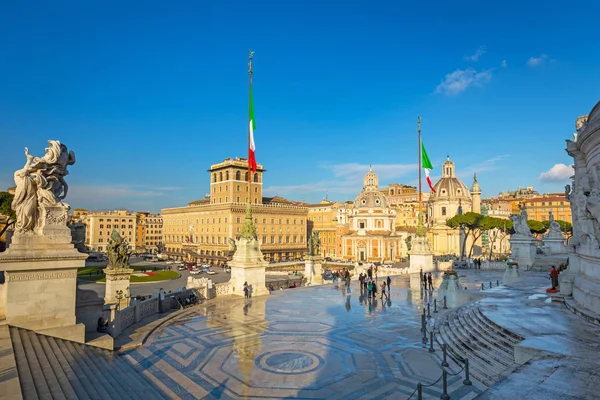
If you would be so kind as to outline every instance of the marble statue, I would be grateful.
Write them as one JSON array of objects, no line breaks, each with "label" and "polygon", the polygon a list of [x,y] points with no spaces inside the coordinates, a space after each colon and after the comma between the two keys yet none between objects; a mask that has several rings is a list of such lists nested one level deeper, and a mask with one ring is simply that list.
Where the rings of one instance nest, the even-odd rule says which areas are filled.
[{"label": "marble statue", "polygon": [[520,214],[514,214],[509,217],[513,223],[513,227],[515,234],[525,236],[531,237],[533,236],[529,227],[527,223],[528,216],[526,211],[524,207],[521,207],[521,211]]},{"label": "marble statue", "polygon": [[108,267],[109,269],[128,268],[129,264],[129,258],[132,252],[129,249],[128,243],[121,237],[116,229],[114,229],[109,239],[107,247],[108,259],[109,262]]},{"label": "marble statue", "polygon": [[25,148],[26,163],[23,168],[14,172],[14,179],[16,186],[12,207],[16,214],[15,233],[21,233],[32,232],[40,223],[40,208],[46,206],[55,206],[59,204],[69,208],[67,204],[61,202],[67,197],[68,186],[64,178],[68,173],[67,166],[75,164],[75,155],[73,151],[69,151],[65,145],[56,140],[48,140],[49,147],[45,149],[45,155],[41,157],[36,157],[30,154],[28,148]]},{"label": "marble statue", "polygon": [[318,256],[320,253],[320,241],[318,232],[313,232],[309,240],[309,246],[308,255],[311,256]]}]

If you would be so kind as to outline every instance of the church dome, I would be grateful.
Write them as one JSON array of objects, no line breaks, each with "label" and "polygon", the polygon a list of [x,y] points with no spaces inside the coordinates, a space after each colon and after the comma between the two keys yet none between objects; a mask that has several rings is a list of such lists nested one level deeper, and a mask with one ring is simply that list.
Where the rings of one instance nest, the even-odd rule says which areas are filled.
[{"label": "church dome", "polygon": [[355,198],[354,204],[355,208],[388,208],[389,206],[387,199],[379,190],[378,179],[377,174],[373,172],[371,165],[370,169],[364,178],[364,184],[362,192]]},{"label": "church dome", "polygon": [[437,199],[470,199],[469,190],[467,186],[460,180],[456,177],[454,164],[448,157],[442,168],[442,178],[435,183],[434,187],[435,193],[430,194],[430,201],[434,201]]}]

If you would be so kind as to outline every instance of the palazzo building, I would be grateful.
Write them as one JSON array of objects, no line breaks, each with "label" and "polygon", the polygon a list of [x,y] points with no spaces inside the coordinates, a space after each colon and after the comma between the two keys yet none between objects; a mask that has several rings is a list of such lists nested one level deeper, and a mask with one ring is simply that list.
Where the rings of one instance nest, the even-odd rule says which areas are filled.
[{"label": "palazzo building", "polygon": [[[459,213],[473,212],[481,213],[481,190],[475,176],[471,192],[463,182],[456,177],[455,169],[455,165],[448,157],[442,168],[442,178],[434,184],[435,193],[431,193],[428,203],[428,219],[430,242],[432,245],[432,249],[436,255],[449,254],[460,256],[461,248],[460,230],[448,227],[445,222]],[[467,241],[466,252],[470,249],[470,243]]]},{"label": "palazzo building", "polygon": [[162,242],[163,226],[162,216],[159,214],[152,214],[148,212],[137,212],[137,221],[136,246],[139,250],[143,250],[148,252],[155,253],[158,251],[158,244]]},{"label": "palazzo building", "polygon": [[108,241],[115,228],[123,238],[128,242],[130,250],[136,251],[137,245],[136,235],[137,227],[137,215],[126,210],[116,210],[105,212],[91,212],[79,213],[78,216],[85,225],[85,246],[92,251],[105,252],[107,248]]},{"label": "palazzo building", "polygon": [[384,262],[390,262],[397,261],[406,256],[408,250],[405,241],[408,233],[396,230],[396,212],[390,205],[385,195],[380,191],[378,178],[371,168],[365,176],[363,189],[353,202],[338,209],[338,232],[340,237],[341,255],[343,259],[355,261]]},{"label": "palazzo building", "polygon": [[186,206],[162,209],[161,214],[163,218],[163,242],[165,246],[165,253],[171,258],[218,264],[226,263],[231,257],[234,251],[233,239],[238,239],[244,223],[247,201],[251,202],[253,215],[261,250],[267,260],[289,260],[301,258],[307,252],[307,221],[308,207],[299,203],[290,201],[280,197],[267,198],[262,196],[264,167],[260,164],[253,175],[252,182],[248,183],[248,162],[246,158],[226,158],[222,163],[213,164],[208,171],[210,178],[210,194],[203,199],[191,202]]},{"label": "palazzo building", "polygon": [[339,238],[338,220],[337,215],[340,208],[346,206],[342,203],[332,202],[324,198],[320,203],[308,205],[308,233],[309,237],[313,232],[318,232],[320,241],[320,255],[325,258],[337,259],[341,258],[341,246]]}]

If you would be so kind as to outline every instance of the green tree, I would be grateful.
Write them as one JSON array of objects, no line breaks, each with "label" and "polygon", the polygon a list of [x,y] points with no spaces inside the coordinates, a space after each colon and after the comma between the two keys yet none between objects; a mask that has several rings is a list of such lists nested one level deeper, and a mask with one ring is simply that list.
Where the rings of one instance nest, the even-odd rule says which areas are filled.
[{"label": "green tree", "polygon": [[488,254],[490,261],[493,256],[493,244],[498,240],[503,240],[513,227],[513,224],[511,220],[487,216],[484,222],[485,227],[488,232],[489,242],[489,250]]},{"label": "green tree", "polygon": [[8,218],[7,222],[0,231],[0,237],[5,233],[7,229],[15,223],[16,219],[16,215],[14,211],[11,206],[14,196],[7,192],[0,192],[0,213]]},{"label": "green tree", "polygon": [[485,221],[487,217],[477,213],[472,212],[468,212],[464,214],[458,214],[446,221],[447,226],[457,229],[462,226],[465,231],[465,239],[462,245],[461,256],[466,253],[466,243],[469,236],[473,239],[468,253],[468,257],[471,257],[475,242],[479,239],[485,230],[487,230]]},{"label": "green tree", "polygon": [[544,234],[547,230],[547,229],[543,222],[538,221],[534,220],[528,220],[527,223],[531,231],[534,235],[539,235]]}]

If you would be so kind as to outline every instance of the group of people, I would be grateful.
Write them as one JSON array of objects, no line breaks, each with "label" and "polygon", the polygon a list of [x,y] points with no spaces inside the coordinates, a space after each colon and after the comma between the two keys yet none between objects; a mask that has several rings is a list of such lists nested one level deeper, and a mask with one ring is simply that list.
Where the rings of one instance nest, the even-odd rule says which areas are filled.
[{"label": "group of people", "polygon": [[420,273],[420,279],[421,285],[425,290],[430,289],[428,290],[432,290],[434,289],[432,281],[432,276],[431,272],[425,274],[421,268]]},{"label": "group of people", "polygon": [[[367,292],[367,299],[375,299],[377,295],[378,291],[378,287],[376,279],[374,279],[368,274],[359,273],[359,279],[361,292]],[[381,287],[381,300],[385,296],[386,299],[389,299],[388,293],[389,293],[391,282],[391,278],[388,276],[385,281],[382,282]],[[346,286],[349,286],[348,282]]]},{"label": "group of people", "polygon": [[249,285],[246,280],[243,285],[244,297],[247,298],[251,298],[252,296],[252,285]]}]

